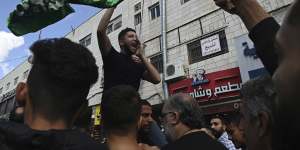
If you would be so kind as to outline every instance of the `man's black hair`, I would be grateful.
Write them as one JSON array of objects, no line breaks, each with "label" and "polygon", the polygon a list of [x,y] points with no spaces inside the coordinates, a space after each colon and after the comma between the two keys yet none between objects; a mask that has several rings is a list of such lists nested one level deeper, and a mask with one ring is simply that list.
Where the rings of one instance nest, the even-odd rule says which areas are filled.
[{"label": "man's black hair", "polygon": [[146,100],[141,100],[141,106],[146,106],[144,105],[152,107],[152,105]]},{"label": "man's black hair", "polygon": [[223,125],[227,124],[227,122],[224,115],[220,114],[216,114],[212,116],[211,119],[211,120],[214,119],[220,119],[222,124],[225,124]]},{"label": "man's black hair", "polygon": [[140,117],[140,111],[141,107],[140,103],[141,99],[139,95],[133,87],[126,85],[120,85],[112,88],[104,92],[102,99],[101,105],[102,117],[104,128],[108,133],[112,133],[121,135],[125,135],[129,133],[131,128],[136,128]]},{"label": "man's black hair", "polygon": [[120,40],[125,36],[127,32],[132,32],[136,33],[136,31],[134,29],[130,28],[126,28],[124,29],[120,32],[118,36],[118,40]]},{"label": "man's black hair", "polygon": [[32,67],[27,80],[29,91],[29,96],[32,102],[33,112],[41,115],[51,121],[62,119],[70,125],[71,122],[76,113],[81,106],[85,102],[90,88],[98,79],[98,68],[96,64],[96,61],[92,54],[88,49],[81,45],[73,42],[65,38],[54,38],[50,39],[40,40],[34,43],[30,48],[33,55]]}]

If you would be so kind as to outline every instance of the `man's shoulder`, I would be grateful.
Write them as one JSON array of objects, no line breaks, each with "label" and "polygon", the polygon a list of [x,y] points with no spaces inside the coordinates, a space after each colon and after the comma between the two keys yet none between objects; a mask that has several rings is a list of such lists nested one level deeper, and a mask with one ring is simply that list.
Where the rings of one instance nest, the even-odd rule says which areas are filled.
[{"label": "man's shoulder", "polygon": [[207,149],[221,150],[225,150],[226,148],[221,144],[215,140],[214,140],[207,135],[206,133],[202,132],[196,132],[184,136],[178,140],[165,146],[162,150],[185,150],[188,146],[190,149],[191,150],[198,149],[201,147]]}]

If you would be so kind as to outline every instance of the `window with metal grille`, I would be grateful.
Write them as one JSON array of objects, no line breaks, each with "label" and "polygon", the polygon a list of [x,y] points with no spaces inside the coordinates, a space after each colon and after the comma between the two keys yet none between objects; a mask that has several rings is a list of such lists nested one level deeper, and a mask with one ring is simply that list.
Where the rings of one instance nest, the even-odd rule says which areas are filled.
[{"label": "window with metal grille", "polygon": [[160,17],[160,7],[159,3],[157,3],[155,4],[150,7],[149,8],[149,9],[151,20],[153,20],[159,17]]},{"label": "window with metal grille", "polygon": [[226,37],[224,29],[214,34],[210,34],[209,36],[205,36],[200,39],[188,44],[187,47],[188,51],[189,63],[191,64],[205,60],[228,52],[228,46]]},{"label": "window with metal grille", "polygon": [[160,55],[157,55],[153,57],[150,58],[151,62],[155,67],[158,71],[159,73],[163,73],[163,59],[162,54],[158,54]]}]

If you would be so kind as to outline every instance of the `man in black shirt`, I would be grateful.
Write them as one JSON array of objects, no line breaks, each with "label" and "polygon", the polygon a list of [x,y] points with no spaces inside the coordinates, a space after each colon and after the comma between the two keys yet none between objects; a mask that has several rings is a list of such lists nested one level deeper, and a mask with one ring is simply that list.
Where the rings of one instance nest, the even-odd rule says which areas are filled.
[{"label": "man in black shirt", "polygon": [[200,129],[204,127],[203,113],[197,102],[193,98],[188,95],[182,94],[176,94],[166,101],[163,107],[162,114],[162,120],[165,131],[170,140],[175,142],[168,144],[161,149],[164,150],[200,150],[198,149],[205,150],[227,150],[222,144],[217,141],[213,139],[203,131]]},{"label": "man in black shirt", "polygon": [[133,86],[138,91],[141,79],[143,79],[152,83],[157,84],[161,81],[159,73],[156,69],[147,59],[142,53],[144,47],[139,41],[136,33],[134,29],[128,28],[122,30],[119,34],[118,39],[121,50],[120,53],[116,51],[111,44],[106,31],[111,17],[113,13],[115,8],[111,8],[106,11],[101,20],[99,24],[97,32],[99,47],[102,55],[104,67],[104,90],[106,90],[117,85],[124,84]]},{"label": "man in black shirt", "polygon": [[101,146],[95,142],[88,135],[72,129],[73,121],[78,118],[76,117],[80,112],[80,107],[88,107],[86,98],[90,88],[97,80],[98,76],[98,69],[95,59],[90,51],[81,45],[64,38],[57,39],[49,39],[38,41],[32,45],[30,49],[33,54],[33,58],[32,67],[28,76],[27,83],[19,83],[16,90],[16,99],[20,107],[24,107],[24,123],[26,124],[4,121],[0,121],[0,150],[35,150],[39,149],[48,150],[52,149],[61,150],[102,150]]}]

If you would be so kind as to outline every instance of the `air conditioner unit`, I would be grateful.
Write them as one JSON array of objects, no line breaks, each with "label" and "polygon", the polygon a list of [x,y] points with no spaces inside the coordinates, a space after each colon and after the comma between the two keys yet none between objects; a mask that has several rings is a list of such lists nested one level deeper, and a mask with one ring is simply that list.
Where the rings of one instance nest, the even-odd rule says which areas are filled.
[{"label": "air conditioner unit", "polygon": [[184,65],[180,63],[178,64],[167,64],[166,67],[167,65],[166,69],[165,78],[166,81],[173,80],[180,78],[185,78],[185,76]]}]

